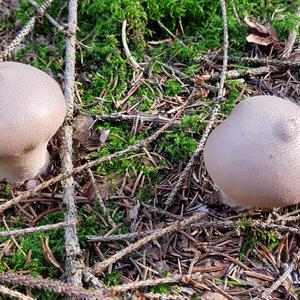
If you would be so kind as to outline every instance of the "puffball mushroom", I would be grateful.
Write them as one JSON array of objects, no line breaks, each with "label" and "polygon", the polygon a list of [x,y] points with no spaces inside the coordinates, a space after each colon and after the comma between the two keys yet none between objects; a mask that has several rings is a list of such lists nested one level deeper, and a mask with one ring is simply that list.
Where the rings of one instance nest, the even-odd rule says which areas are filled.
[{"label": "puffball mushroom", "polygon": [[248,208],[253,207],[268,208],[289,206],[300,202],[300,110],[299,106],[287,100],[273,96],[257,96],[248,98],[237,105],[229,117],[213,130],[209,136],[204,149],[204,161],[209,174],[220,191],[222,200],[229,204]]},{"label": "puffball mushroom", "polygon": [[12,183],[19,183],[32,178],[46,171],[49,163],[49,154],[47,150],[47,144],[50,139],[56,132],[63,122],[66,112],[66,105],[64,96],[57,82],[47,74],[34,67],[25,64],[14,62],[0,62],[0,179],[8,181]]}]

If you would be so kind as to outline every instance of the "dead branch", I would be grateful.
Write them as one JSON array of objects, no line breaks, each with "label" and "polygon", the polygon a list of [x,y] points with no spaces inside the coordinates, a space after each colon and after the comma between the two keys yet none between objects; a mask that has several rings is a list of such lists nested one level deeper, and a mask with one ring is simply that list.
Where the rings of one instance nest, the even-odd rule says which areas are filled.
[{"label": "dead branch", "polygon": [[[63,143],[62,150],[62,168],[64,172],[70,172],[73,168],[72,156],[73,152],[73,146],[72,142],[73,138],[73,128],[72,124],[74,109],[75,59],[76,34],[77,26],[77,0],[69,0],[68,13],[68,34],[66,37],[65,72],[64,76],[65,80],[65,91],[64,91],[67,107],[67,115],[62,130]],[[73,223],[73,226],[65,227],[65,239],[66,259],[65,270],[67,282],[74,284],[76,286],[82,286],[82,271],[83,263],[81,259],[81,252],[76,229],[77,217],[77,210],[74,197],[74,189],[75,183],[73,177],[71,176],[64,180],[63,185],[64,220],[68,223]]]},{"label": "dead branch", "polygon": [[107,215],[107,220],[111,227],[115,227],[116,225],[115,223],[109,214],[109,213],[106,207],[98,190],[95,178],[90,168],[87,169],[87,170],[96,195],[96,199],[103,213],[103,214]]},{"label": "dead branch", "polygon": [[265,299],[272,299],[271,295],[273,291],[275,291],[289,276],[296,267],[295,261],[293,261],[288,267],[284,273],[272,284],[270,288],[266,289],[262,294],[262,298]]},{"label": "dead branch", "polygon": [[87,290],[79,287],[73,286],[75,285],[65,283],[61,281],[40,278],[27,275],[21,275],[16,273],[8,272],[0,272],[0,282],[4,284],[10,284],[18,286],[24,286],[29,287],[35,289],[51,291],[57,294],[63,294],[70,297],[74,297],[77,299],[92,299],[111,300],[112,298],[104,296],[105,290],[95,290],[97,291]]},{"label": "dead branch", "polygon": [[178,41],[183,47],[188,47],[183,43],[185,42],[183,42],[170,31],[162,22],[158,21],[158,24],[170,35],[173,39]]},{"label": "dead branch", "polygon": [[[295,68],[300,67],[300,61],[282,60],[275,59],[257,58],[240,57],[236,57],[230,56],[232,57],[228,57],[228,62],[233,63],[243,64],[250,65],[269,65],[277,67],[291,68]],[[204,56],[196,58],[195,59],[196,62],[203,62],[213,60],[217,61],[221,61],[223,60],[223,56],[217,55],[211,55],[207,56]]]},{"label": "dead branch", "polygon": [[33,227],[22,229],[5,231],[1,231],[0,233],[0,237],[17,237],[28,234],[28,233],[41,232],[46,231],[63,228],[76,225],[75,224],[75,223],[60,222],[60,223],[45,225],[37,227]]},{"label": "dead branch", "polygon": [[200,141],[197,146],[196,150],[189,161],[184,170],[180,175],[178,180],[175,186],[169,195],[166,201],[166,207],[170,206],[175,200],[175,197],[191,169],[194,163],[199,156],[203,149],[208,136],[213,126],[218,114],[220,106],[220,102],[223,98],[224,88],[225,81],[227,68],[228,50],[229,43],[228,40],[227,15],[226,8],[226,4],[225,0],[220,0],[221,7],[222,11],[223,21],[223,51],[224,55],[223,64],[220,81],[219,89],[217,98],[216,103],[212,109],[211,116],[202,135]]},{"label": "dead branch", "polygon": [[154,279],[143,280],[113,287],[109,289],[109,291],[114,292],[122,292],[135,289],[152,286],[156,286],[162,284],[171,284],[175,283],[190,284],[190,281],[193,280],[202,281],[203,276],[200,272],[199,273],[195,273],[190,275],[186,274],[186,275],[177,274],[170,277]]},{"label": "dead branch", "polygon": [[[108,122],[133,122],[137,120],[137,119],[141,122],[145,122],[163,124],[169,123],[170,119],[159,115],[155,115],[155,116],[141,114],[133,115],[127,115],[120,113],[114,113],[110,115],[96,115],[93,117],[97,120]],[[178,121],[174,121],[172,125],[172,126],[176,127],[181,123]]]},{"label": "dead branch", "polygon": [[[247,76],[252,77],[254,77],[264,75],[276,70],[274,67],[268,66],[261,66],[263,67],[252,68],[248,68],[244,70],[231,70],[227,71],[226,75],[226,79],[236,79]],[[221,74],[217,72],[214,72],[216,73],[205,75],[201,75],[200,77],[205,80],[219,80]]]},{"label": "dead branch", "polygon": [[163,236],[164,235],[171,233],[177,230],[182,229],[202,219],[204,216],[203,214],[200,214],[193,216],[181,221],[174,222],[173,224],[153,233],[145,237],[133,244],[132,244],[118,252],[114,255],[107,259],[101,262],[96,264],[93,268],[93,272],[97,274],[101,273],[102,272],[110,265],[114,263],[126,255],[138,249],[148,243]]},{"label": "dead branch", "polygon": [[22,43],[26,37],[33,29],[37,20],[37,18],[43,15],[48,7],[52,4],[53,0],[47,0],[41,5],[40,5],[37,11],[38,15],[36,15],[32,16],[22,29],[17,35],[11,42],[9,45],[4,46],[4,50],[0,52],[0,61],[1,61],[8,56],[14,51],[16,47]]},{"label": "dead branch", "polygon": [[[290,32],[285,48],[283,52],[282,57],[284,59],[289,58],[291,54],[299,31],[300,21],[298,20],[297,24],[296,24],[294,29]],[[300,6],[298,6],[295,13],[297,18],[299,19],[300,17]]]},{"label": "dead branch", "polygon": [[0,285],[0,294],[7,297],[15,299],[24,300],[34,300],[34,298],[27,296],[19,292],[8,288],[4,286]]},{"label": "dead branch", "polygon": [[[64,26],[60,24],[52,17],[47,13],[44,13],[44,15],[52,25],[56,27],[58,31],[63,32],[65,32],[65,30]],[[32,0],[28,0],[29,3],[34,7],[39,10],[40,8],[40,6],[36,1]]]}]

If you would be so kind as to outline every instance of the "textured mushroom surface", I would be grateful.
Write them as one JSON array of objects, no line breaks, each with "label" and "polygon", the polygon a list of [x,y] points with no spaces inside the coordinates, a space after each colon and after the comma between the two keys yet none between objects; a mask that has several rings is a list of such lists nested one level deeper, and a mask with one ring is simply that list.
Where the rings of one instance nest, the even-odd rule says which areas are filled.
[{"label": "textured mushroom surface", "polygon": [[66,106],[63,93],[56,81],[47,74],[34,67],[25,64],[13,62],[2,62],[0,65],[0,179],[6,178],[9,181],[20,181],[34,177],[40,172],[44,171],[49,160],[49,155],[46,148],[49,140],[56,132],[62,123],[64,119],[66,111]]},{"label": "textured mushroom surface", "polygon": [[275,96],[257,96],[248,98],[237,105],[229,117],[210,134],[204,149],[204,160],[208,173],[221,191],[223,201],[244,207],[257,207],[266,208],[287,206],[300,202],[300,107],[289,101]]}]

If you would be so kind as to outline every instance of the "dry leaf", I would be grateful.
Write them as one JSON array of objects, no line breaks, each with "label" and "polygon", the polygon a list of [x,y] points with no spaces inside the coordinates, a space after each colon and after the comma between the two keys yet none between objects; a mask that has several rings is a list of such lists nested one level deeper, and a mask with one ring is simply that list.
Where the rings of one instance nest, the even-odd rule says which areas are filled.
[{"label": "dry leaf", "polygon": [[90,130],[94,123],[95,122],[93,118],[89,116],[81,114],[76,117],[74,121],[74,129],[73,138],[79,141],[81,144],[86,142],[89,138],[91,133],[90,134]]},{"label": "dry leaf", "polygon": [[251,21],[248,17],[245,17],[244,20],[251,30],[252,31],[246,38],[247,41],[250,42],[260,45],[266,46],[273,45],[277,45],[279,41],[278,40],[277,35],[275,29],[268,25],[262,25],[256,22]]}]

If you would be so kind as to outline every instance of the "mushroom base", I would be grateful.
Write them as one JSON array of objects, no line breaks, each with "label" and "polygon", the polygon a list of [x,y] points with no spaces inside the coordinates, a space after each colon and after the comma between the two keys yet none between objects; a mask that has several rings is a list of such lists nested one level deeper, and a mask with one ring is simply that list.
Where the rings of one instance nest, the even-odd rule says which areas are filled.
[{"label": "mushroom base", "polygon": [[47,143],[42,144],[33,150],[23,154],[19,156],[9,157],[4,157],[0,158],[0,180],[5,180],[10,183],[15,184],[17,183],[20,184],[27,180],[35,178],[36,176],[46,172],[48,168],[50,161],[50,156],[47,150]]}]

